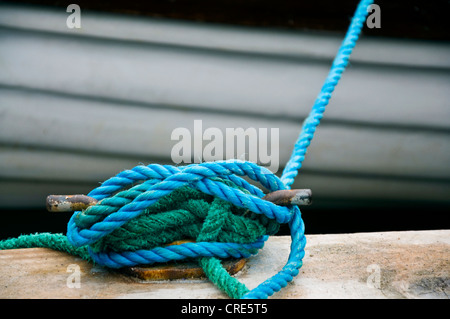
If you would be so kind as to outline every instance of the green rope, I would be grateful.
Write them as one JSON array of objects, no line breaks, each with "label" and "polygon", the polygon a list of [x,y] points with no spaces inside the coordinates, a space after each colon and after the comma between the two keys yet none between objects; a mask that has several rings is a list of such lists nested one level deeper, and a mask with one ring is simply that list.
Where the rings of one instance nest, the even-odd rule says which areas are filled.
[{"label": "green rope", "polygon": [[222,267],[221,262],[219,259],[212,257],[203,257],[199,259],[199,263],[206,275],[218,288],[224,292],[229,296],[234,299],[239,299],[243,297],[249,290],[246,286],[233,277],[229,276],[226,270]]},{"label": "green rope", "polygon": [[85,260],[92,262],[92,260],[87,250],[87,246],[79,247],[75,247],[70,244],[66,236],[62,234],[42,233],[38,233],[36,234],[22,235],[16,238],[12,238],[0,241],[0,250],[14,249],[25,248],[47,248],[68,253],[72,255],[80,257]]},{"label": "green rope", "polygon": [[[223,268],[219,259],[212,257],[203,257],[199,259],[199,263],[208,278],[220,289],[232,298],[236,299],[240,299],[243,295],[249,291],[246,286],[234,278],[229,276],[224,268]],[[218,241],[222,230],[225,226],[226,222],[230,220],[232,207],[231,203],[220,199],[216,199],[211,206],[211,212],[207,217],[203,225],[202,230],[197,239],[199,241]],[[245,225],[236,225],[240,231]]]}]

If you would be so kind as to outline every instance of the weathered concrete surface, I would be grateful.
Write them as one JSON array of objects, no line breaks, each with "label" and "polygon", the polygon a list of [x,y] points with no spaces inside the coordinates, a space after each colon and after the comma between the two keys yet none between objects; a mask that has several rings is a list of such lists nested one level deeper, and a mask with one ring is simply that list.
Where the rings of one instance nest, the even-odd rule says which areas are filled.
[{"label": "weathered concrete surface", "polygon": [[[293,282],[276,294],[271,298],[448,298],[450,294],[450,229],[449,230],[425,231],[320,235],[309,235],[304,264],[299,274]],[[74,257],[47,249],[36,248],[0,251],[0,298],[227,298],[212,284],[206,280],[187,280],[143,282],[125,275],[94,266]],[[267,243],[263,250],[256,256],[249,258],[246,267],[235,276],[251,289],[281,269],[285,262],[289,253],[290,237],[272,237]],[[80,273],[79,289],[76,287],[74,277],[78,266]]]}]

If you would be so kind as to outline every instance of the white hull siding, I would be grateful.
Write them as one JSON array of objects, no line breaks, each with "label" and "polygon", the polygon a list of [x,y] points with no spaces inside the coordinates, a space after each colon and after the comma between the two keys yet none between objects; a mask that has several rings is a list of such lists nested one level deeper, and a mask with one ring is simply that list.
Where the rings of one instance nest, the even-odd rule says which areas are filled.
[{"label": "white hull siding", "polygon": [[[303,121],[318,94],[343,35],[272,31],[82,12],[82,28],[78,30],[66,28],[66,11],[0,4],[0,207],[41,207],[49,193],[86,193],[110,176],[141,163],[171,163],[172,131],[180,126],[193,130],[194,120],[202,120],[203,128],[216,127],[225,132],[225,128],[280,128],[280,166],[287,162]],[[420,200],[449,203],[450,189],[450,45],[431,42],[368,38],[363,36],[352,55],[351,62],[333,96],[294,187],[311,187],[315,198],[342,198],[346,200]]]}]

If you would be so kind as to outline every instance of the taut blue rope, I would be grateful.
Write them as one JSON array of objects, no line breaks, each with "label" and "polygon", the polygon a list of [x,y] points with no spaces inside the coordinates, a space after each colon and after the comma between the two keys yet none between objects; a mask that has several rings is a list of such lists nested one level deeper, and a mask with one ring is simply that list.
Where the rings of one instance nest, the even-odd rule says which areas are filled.
[{"label": "taut blue rope", "polygon": [[[298,273],[302,263],[306,241],[301,213],[297,206],[283,207],[261,199],[264,195],[262,191],[240,177],[247,176],[271,191],[290,188],[302,164],[308,147],[319,124],[332,93],[348,63],[349,58],[361,31],[367,15],[367,8],[374,1],[362,0],[359,4],[343,42],[334,60],[327,78],[303,126],[290,159],[286,166],[280,179],[268,170],[250,162],[245,162],[236,160],[197,164],[180,167],[153,164],[146,166],[139,166],[120,173],[89,193],[88,195],[117,208],[102,220],[95,223],[88,228],[79,229],[74,221],[81,212],[75,212],[68,224],[67,238],[75,246],[89,245],[112,232],[140,214],[147,208],[174,190],[187,185],[208,194],[213,195],[228,201],[239,207],[244,207],[258,214],[262,214],[281,223],[288,223],[291,231],[291,251],[287,262],[281,271],[244,295],[243,298],[266,298],[288,284]],[[263,236],[256,242],[249,244],[206,242],[189,243],[145,250],[122,252],[90,252],[93,259],[100,264],[113,268],[196,257],[246,257],[257,252],[263,245],[268,236]],[[116,192],[129,187],[134,196],[130,199],[111,196]],[[249,194],[218,181],[214,178],[229,179],[237,185],[249,191]],[[139,181],[140,185],[132,186]]]},{"label": "taut blue rope", "polygon": [[349,61],[349,58],[355,46],[367,17],[367,10],[374,0],[362,0],[359,4],[343,41],[332,64],[331,68],[319,94],[316,99],[309,115],[305,120],[300,134],[295,144],[293,152],[287,164],[284,169],[281,179],[288,188],[293,183],[304,160],[307,149],[322,118],[326,107],[336,86],[342,75]]}]

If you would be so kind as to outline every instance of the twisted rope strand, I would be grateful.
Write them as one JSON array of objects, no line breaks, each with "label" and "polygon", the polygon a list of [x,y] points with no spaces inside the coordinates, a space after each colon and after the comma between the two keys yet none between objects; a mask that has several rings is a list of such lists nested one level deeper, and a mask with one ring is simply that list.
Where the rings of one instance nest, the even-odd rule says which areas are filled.
[{"label": "twisted rope strand", "polygon": [[358,6],[345,37],[332,64],[330,71],[320,92],[317,97],[308,117],[305,120],[300,134],[294,146],[293,152],[283,171],[281,179],[286,187],[290,187],[293,183],[304,160],[307,149],[322,118],[333,92],[339,81],[345,69],[348,64],[349,58],[355,46],[360,34],[367,16],[367,10],[374,0],[362,0]]}]

